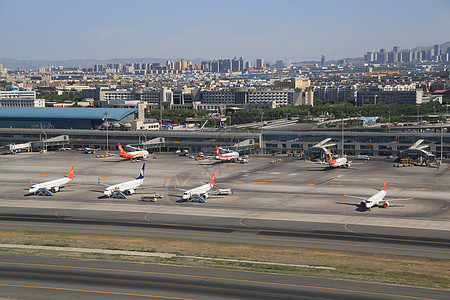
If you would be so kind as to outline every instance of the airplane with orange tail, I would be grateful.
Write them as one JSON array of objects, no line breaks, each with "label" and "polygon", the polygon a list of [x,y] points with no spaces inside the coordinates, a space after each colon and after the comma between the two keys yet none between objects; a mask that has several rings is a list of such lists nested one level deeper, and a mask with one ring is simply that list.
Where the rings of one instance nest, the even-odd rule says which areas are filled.
[{"label": "airplane with orange tail", "polygon": [[118,143],[119,151],[119,156],[126,159],[133,159],[131,160],[140,159],[145,159],[149,156],[149,152],[146,150],[141,150],[137,151],[129,152],[124,151],[120,143]]},{"label": "airplane with orange tail", "polygon": [[410,200],[414,198],[407,198],[399,199],[401,198],[393,199],[384,199],[387,193],[386,182],[386,176],[385,176],[383,189],[378,191],[378,192],[369,198],[366,198],[355,196],[345,194],[346,197],[349,197],[363,200],[360,204],[361,207],[368,209],[372,208],[374,206],[381,206],[385,208],[389,207],[389,201]]},{"label": "airplane with orange tail", "polygon": [[182,197],[183,200],[188,201],[198,202],[205,203],[205,200],[209,197],[208,193],[215,184],[215,172],[214,170],[210,181],[198,187],[188,190],[181,189],[176,187],[174,188],[180,190],[184,191],[184,193]]},{"label": "airplane with orange tail", "polygon": [[36,184],[30,187],[29,189],[29,193],[37,194],[38,195],[53,196],[53,193],[57,192],[62,188],[69,182],[74,178],[74,167],[73,165],[69,173],[66,177],[45,182],[40,184]]},{"label": "airplane with orange tail", "polygon": [[330,150],[328,150],[328,154],[329,158],[328,162],[318,162],[305,160],[310,163],[322,164],[326,164],[331,168],[347,168],[351,166],[353,164],[363,164],[361,163],[352,163],[352,161],[348,161],[347,157],[343,157],[333,158]]},{"label": "airplane with orange tail", "polygon": [[328,152],[329,158],[329,162],[328,160],[329,167],[333,168],[342,167],[351,167],[349,166],[353,163],[351,161],[347,161],[349,160],[345,157],[341,157],[334,159],[332,157],[330,149]]}]

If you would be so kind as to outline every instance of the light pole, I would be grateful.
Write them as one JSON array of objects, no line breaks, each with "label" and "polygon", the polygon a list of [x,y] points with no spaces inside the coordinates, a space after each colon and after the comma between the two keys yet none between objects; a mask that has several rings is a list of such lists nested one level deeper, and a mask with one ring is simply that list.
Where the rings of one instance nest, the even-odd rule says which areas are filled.
[{"label": "light pole", "polygon": [[45,153],[47,153],[47,135],[44,130],[43,133],[45,136],[44,144],[45,146]]},{"label": "light pole", "polygon": [[263,145],[263,116],[264,112],[262,110],[261,115],[261,125],[260,142],[261,154],[261,158],[263,158],[263,154],[264,150]]},{"label": "light pole", "polygon": [[342,143],[341,141],[342,147],[342,158],[344,155],[344,119],[342,114],[341,118],[342,124]]},{"label": "light pole", "polygon": [[109,125],[108,120],[108,112],[106,112],[104,113],[106,121],[105,127],[106,125],[106,151],[110,150],[109,149],[109,140],[108,129]]},{"label": "light pole", "polygon": [[390,122],[391,124],[390,120],[390,116],[391,112],[389,110],[388,113],[389,116],[388,121],[388,132],[390,132]]},{"label": "light pole", "polygon": [[440,165],[442,165],[443,161],[443,115],[441,115],[441,138],[440,136],[441,140],[440,153]]},{"label": "light pole", "polygon": [[419,111],[420,105],[419,104],[415,105],[417,106],[417,126],[419,126]]}]

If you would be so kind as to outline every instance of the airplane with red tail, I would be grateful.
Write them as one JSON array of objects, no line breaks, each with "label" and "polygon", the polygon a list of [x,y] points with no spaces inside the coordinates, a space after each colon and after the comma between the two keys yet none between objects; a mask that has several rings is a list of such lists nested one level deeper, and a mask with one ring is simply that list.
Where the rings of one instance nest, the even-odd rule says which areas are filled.
[{"label": "airplane with red tail", "polygon": [[69,173],[66,177],[49,181],[31,186],[29,189],[29,193],[34,193],[32,194],[38,195],[53,196],[53,193],[58,192],[62,188],[69,182],[74,178],[74,167],[73,165]]},{"label": "airplane with red tail", "polygon": [[129,152],[124,151],[120,143],[118,143],[119,151],[119,156],[123,158],[135,160],[136,159],[145,159],[149,156],[149,152],[146,150],[141,150],[137,151]]},{"label": "airplane with red tail", "polygon": [[360,206],[369,209],[375,206],[381,206],[385,208],[386,208],[390,205],[388,201],[410,200],[414,198],[392,199],[384,199],[387,193],[386,182],[386,175],[384,181],[383,189],[378,191],[378,192],[369,198],[365,198],[361,197],[348,195],[345,192],[345,196],[348,197],[364,200],[360,203]]}]

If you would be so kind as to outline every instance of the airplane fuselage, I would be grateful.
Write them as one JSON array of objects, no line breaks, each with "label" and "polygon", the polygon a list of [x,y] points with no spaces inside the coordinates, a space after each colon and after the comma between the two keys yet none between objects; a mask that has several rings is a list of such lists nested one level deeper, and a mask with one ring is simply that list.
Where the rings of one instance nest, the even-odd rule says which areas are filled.
[{"label": "airplane fuselage", "polygon": [[47,189],[53,191],[51,192],[55,192],[59,190],[61,186],[71,181],[72,180],[66,177],[64,178],[62,178],[53,180],[39,184],[36,184],[30,187],[29,192],[30,193],[35,193],[40,189]]},{"label": "airplane fuselage", "polygon": [[148,157],[149,153],[148,151],[144,150],[143,151],[139,151],[129,152],[122,153],[119,155],[120,157],[129,159],[140,158],[146,159]]},{"label": "airplane fuselage", "polygon": [[213,186],[212,184],[208,183],[198,187],[185,191],[182,198],[185,200],[187,200],[191,199],[192,195],[203,195],[209,191],[210,191]]},{"label": "airplane fuselage", "polygon": [[386,195],[386,191],[385,190],[381,190],[372,196],[368,199],[360,203],[363,204],[364,202],[364,206],[369,209],[374,206],[379,205],[383,200]]},{"label": "airplane fuselage", "polygon": [[340,157],[342,158],[334,159],[330,160],[329,162],[329,166],[333,168],[336,167],[348,167],[349,165],[349,163],[346,157]]},{"label": "airplane fuselage", "polygon": [[235,160],[239,157],[239,153],[235,152],[230,152],[232,153],[222,154],[220,155],[222,156],[216,156],[216,159],[224,161],[231,160]]},{"label": "airplane fuselage", "polygon": [[144,179],[137,179],[133,180],[117,184],[107,187],[104,192],[105,195],[110,196],[116,191],[122,192],[126,192],[130,194],[134,193],[134,190],[141,185],[144,181]]}]

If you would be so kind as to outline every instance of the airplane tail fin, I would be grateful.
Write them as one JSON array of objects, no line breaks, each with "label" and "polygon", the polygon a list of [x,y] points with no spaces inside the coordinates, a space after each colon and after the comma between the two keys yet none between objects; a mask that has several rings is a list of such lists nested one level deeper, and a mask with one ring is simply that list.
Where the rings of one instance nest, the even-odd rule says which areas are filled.
[{"label": "airplane tail fin", "polygon": [[214,170],[210,181],[209,184],[214,185],[215,185],[215,172]]},{"label": "airplane tail fin", "polygon": [[67,177],[69,179],[73,179],[74,175],[74,165],[73,165]]},{"label": "airplane tail fin", "polygon": [[388,190],[386,188],[386,175],[384,181],[383,191],[384,191]]},{"label": "airplane tail fin", "polygon": [[329,162],[330,164],[334,164],[335,162],[334,158],[333,160],[331,153],[331,150],[328,150]]},{"label": "airplane tail fin", "polygon": [[119,151],[120,154],[125,154],[126,153],[123,149],[120,143],[118,143]]},{"label": "airplane tail fin", "polygon": [[221,157],[221,154],[219,150],[218,146],[216,146],[216,153],[218,157]]},{"label": "airplane tail fin", "polygon": [[142,167],[139,175],[136,179],[144,179],[145,166],[145,162]]}]

